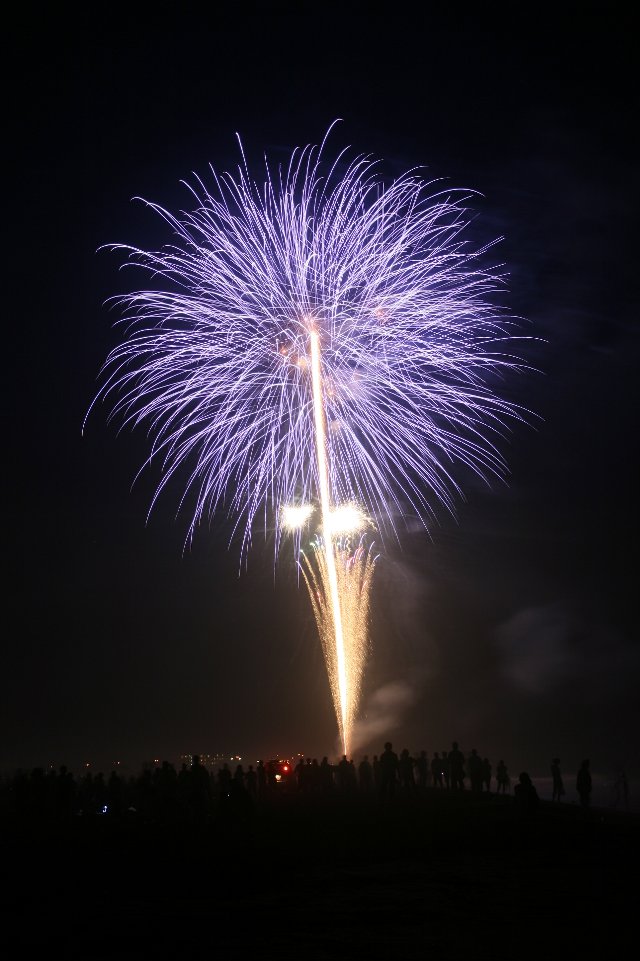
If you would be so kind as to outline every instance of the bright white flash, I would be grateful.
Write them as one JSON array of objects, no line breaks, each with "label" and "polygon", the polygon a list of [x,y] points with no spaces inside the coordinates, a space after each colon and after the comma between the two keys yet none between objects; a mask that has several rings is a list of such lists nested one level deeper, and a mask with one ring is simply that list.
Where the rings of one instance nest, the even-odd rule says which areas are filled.
[{"label": "bright white flash", "polygon": [[281,515],[281,528],[288,531],[296,531],[303,528],[313,513],[314,507],[310,503],[297,506],[286,506],[282,508]]},{"label": "bright white flash", "polygon": [[358,506],[353,504],[346,504],[333,509],[330,514],[329,521],[330,528],[332,536],[354,533],[364,530],[369,524],[368,518]]}]

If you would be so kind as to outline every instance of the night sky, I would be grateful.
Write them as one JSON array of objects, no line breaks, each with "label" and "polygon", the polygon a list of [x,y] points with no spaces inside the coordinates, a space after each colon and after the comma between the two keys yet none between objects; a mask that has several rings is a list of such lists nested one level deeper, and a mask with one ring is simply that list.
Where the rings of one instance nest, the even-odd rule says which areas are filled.
[{"label": "night sky", "polygon": [[144,431],[119,433],[100,406],[81,430],[103,359],[120,338],[106,300],[135,286],[141,278],[118,270],[123,257],[97,248],[115,241],[155,249],[170,239],[162,221],[131,198],[140,195],[175,211],[190,204],[181,178],[237,167],[237,130],[254,171],[260,176],[263,152],[283,162],[295,146],[319,142],[332,120],[341,118],[332,143],[378,156],[388,177],[422,164],[427,177],[478,190],[471,236],[481,242],[505,235],[491,256],[509,271],[506,307],[525,319],[520,353],[536,371],[506,378],[502,393],[533,412],[528,425],[517,425],[502,448],[511,469],[507,484],[488,487],[459,472],[466,497],[454,519],[441,509],[429,534],[418,530],[387,546],[376,575],[360,752],[377,753],[388,736],[397,748],[441,750],[457,739],[462,747],[543,774],[555,754],[569,772],[585,757],[604,775],[620,762],[638,774],[640,650],[636,625],[637,484],[635,467],[637,369],[637,197],[631,25],[620,12],[591,14],[586,6],[560,21],[557,6],[520,6],[518,14],[435,12],[399,3],[380,15],[368,4],[328,5],[265,3],[224,15],[155,4],[146,18],[109,4],[83,15],[26,13],[8,33],[10,118],[4,149],[13,170],[4,182],[9,271],[5,275],[4,357],[10,381],[6,402],[8,540],[0,771],[35,765],[125,762],[135,771],[143,761],[195,752],[231,752],[252,759],[296,752],[335,756],[339,749],[328,683],[310,606],[286,550],[274,574],[272,541],[256,536],[244,571],[224,515],[199,529],[191,547],[183,551],[189,517],[177,512],[182,486],[172,482],[147,523],[147,509],[161,474],[153,468],[131,487],[149,448]]}]

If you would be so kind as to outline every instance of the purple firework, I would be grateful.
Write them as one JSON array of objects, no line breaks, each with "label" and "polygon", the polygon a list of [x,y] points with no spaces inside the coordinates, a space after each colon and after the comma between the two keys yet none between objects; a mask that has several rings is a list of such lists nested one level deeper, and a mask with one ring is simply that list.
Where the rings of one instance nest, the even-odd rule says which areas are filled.
[{"label": "purple firework", "polygon": [[266,529],[284,506],[317,500],[319,484],[311,377],[310,330],[317,332],[321,361],[329,498],[333,505],[357,502],[383,533],[397,530],[400,520],[416,514],[425,523],[437,500],[452,509],[458,487],[452,471],[458,461],[485,478],[503,475],[506,466],[495,442],[517,409],[493,391],[496,371],[519,363],[501,350],[513,327],[509,318],[493,301],[502,281],[498,272],[480,265],[487,248],[475,249],[465,238],[470,191],[439,191],[416,170],[386,184],[375,162],[362,154],[349,161],[344,151],[331,163],[325,157],[326,138],[320,146],[295,149],[286,168],[266,166],[262,185],[251,178],[244,155],[236,173],[212,174],[210,188],[196,177],[192,211],[175,215],[150,202],[171,228],[174,241],[156,252],[115,244],[152,277],[149,287],[119,298],[128,336],[107,358],[100,397],[113,398],[113,413],[131,425],[145,424],[153,440],[149,461],[159,459],[163,470],[156,497],[180,468],[196,501],[188,531],[223,504],[241,527],[245,550],[258,515]]}]

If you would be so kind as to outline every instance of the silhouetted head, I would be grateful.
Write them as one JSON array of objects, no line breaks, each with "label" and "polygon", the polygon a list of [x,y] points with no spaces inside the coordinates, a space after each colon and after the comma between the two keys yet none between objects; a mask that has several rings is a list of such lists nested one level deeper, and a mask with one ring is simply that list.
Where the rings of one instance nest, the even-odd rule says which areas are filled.
[{"label": "silhouetted head", "polygon": [[458,748],[458,742],[454,741],[452,744],[452,748],[455,750],[459,749]]},{"label": "silhouetted head", "polygon": [[531,778],[527,772],[521,772],[519,775],[519,779],[520,783],[527,786],[531,785]]},{"label": "silhouetted head", "polygon": [[390,742],[386,742],[384,745],[385,750],[391,750],[392,748],[392,743]]}]

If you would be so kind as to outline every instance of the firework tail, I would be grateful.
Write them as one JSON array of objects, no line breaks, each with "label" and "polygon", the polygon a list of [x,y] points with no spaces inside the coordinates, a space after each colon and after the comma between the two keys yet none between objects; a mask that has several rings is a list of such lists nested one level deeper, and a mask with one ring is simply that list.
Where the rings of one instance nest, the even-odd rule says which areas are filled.
[{"label": "firework tail", "polygon": [[348,753],[347,726],[347,707],[348,695],[343,628],[334,547],[331,530],[328,469],[326,447],[325,423],[322,392],[322,379],[319,334],[314,329],[309,333],[311,355],[313,402],[319,490],[321,505],[323,542],[335,641],[337,679],[339,696],[339,725],[345,754]]}]

